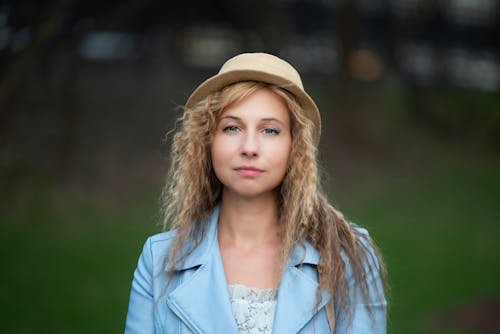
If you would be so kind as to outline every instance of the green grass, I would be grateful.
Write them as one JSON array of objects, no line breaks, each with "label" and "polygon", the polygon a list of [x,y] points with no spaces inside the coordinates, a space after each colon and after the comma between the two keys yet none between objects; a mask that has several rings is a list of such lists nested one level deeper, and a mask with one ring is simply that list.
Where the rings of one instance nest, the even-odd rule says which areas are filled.
[{"label": "green grass", "polygon": [[142,203],[121,208],[105,208],[94,202],[90,203],[80,199],[75,202],[62,199],[63,204],[45,200],[40,204],[31,203],[25,210],[17,209],[15,215],[3,216],[0,231],[0,248],[2,272],[0,280],[0,317],[4,333],[113,333],[122,332],[126,313],[130,284],[138,255],[147,236],[158,231],[153,219],[156,201],[151,199],[150,204]]},{"label": "green grass", "polygon": [[[155,224],[157,190],[119,204],[103,204],[102,198],[85,195],[63,195],[52,189],[49,182],[20,182],[3,188],[0,218],[0,264],[2,269],[0,279],[0,319],[3,333],[111,333],[122,332],[124,323],[132,274],[143,243],[147,236],[160,230]],[[499,295],[500,255],[500,162],[495,160],[463,165],[452,159],[435,165],[424,172],[402,173],[396,178],[385,177],[378,181],[369,181],[341,204],[348,217],[366,227],[380,246],[387,261],[392,289],[389,325],[389,333],[468,333],[457,328],[442,328],[429,320],[456,305],[487,296]]]},{"label": "green grass", "polygon": [[347,209],[361,225],[366,225],[381,248],[387,262],[391,284],[390,333],[470,333],[457,328],[442,328],[429,320],[438,316],[451,307],[472,301],[493,296],[500,297],[500,286],[497,281],[500,274],[500,223],[500,166],[498,162],[473,166],[449,162],[423,175],[414,176],[408,175],[389,182],[385,188],[377,184]]}]

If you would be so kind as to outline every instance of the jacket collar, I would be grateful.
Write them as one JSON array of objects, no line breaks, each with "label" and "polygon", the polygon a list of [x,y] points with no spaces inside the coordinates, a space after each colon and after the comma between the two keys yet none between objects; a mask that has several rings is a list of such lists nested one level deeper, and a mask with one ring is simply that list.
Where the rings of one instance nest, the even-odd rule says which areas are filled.
[{"label": "jacket collar", "polygon": [[319,251],[315,248],[307,241],[303,240],[298,244],[296,245],[289,261],[289,265],[294,266],[298,266],[302,264],[307,264],[317,266],[320,261],[320,255]]},{"label": "jacket collar", "polygon": [[[210,259],[214,248],[218,248],[217,231],[218,219],[221,205],[217,204],[214,209],[210,218],[206,222],[202,222],[205,226],[204,233],[201,237],[200,243],[192,251],[186,258],[183,262],[176,265],[176,270],[185,270],[200,266],[207,263]],[[188,250],[191,244],[187,244],[185,250]],[[191,240],[190,242],[195,242]]]},{"label": "jacket collar", "polygon": [[[200,243],[188,256],[184,262],[178,269],[183,270],[196,268],[196,272],[176,287],[167,297],[167,303],[175,314],[195,333],[237,333],[238,329],[232,312],[232,308],[217,237],[217,226],[220,206],[216,206],[209,220],[203,237]],[[322,292],[321,302],[316,306],[316,299],[318,283],[302,271],[300,264],[318,265],[320,258],[319,253],[309,242],[304,241],[296,247],[283,273],[278,292],[274,323],[274,333],[297,333],[330,299],[328,292]]]}]

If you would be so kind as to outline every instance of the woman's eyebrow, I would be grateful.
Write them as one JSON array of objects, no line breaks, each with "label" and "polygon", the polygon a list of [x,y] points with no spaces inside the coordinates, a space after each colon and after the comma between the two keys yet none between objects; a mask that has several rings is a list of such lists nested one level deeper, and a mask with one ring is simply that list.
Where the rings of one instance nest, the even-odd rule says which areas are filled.
[{"label": "woman's eyebrow", "polygon": [[274,121],[279,123],[283,125],[284,123],[284,122],[276,118],[272,118],[272,117],[270,118],[264,118],[260,120],[268,122],[273,121]]},{"label": "woman's eyebrow", "polygon": [[[271,121],[277,122],[281,124],[284,124],[284,122],[276,118],[272,117],[265,117],[267,118],[262,118],[261,121],[268,122],[273,122]],[[222,117],[221,120],[224,119],[232,119],[238,121],[242,121],[242,118],[236,116],[230,115],[226,115]]]},{"label": "woman's eyebrow", "polygon": [[241,118],[236,116],[231,115],[227,115],[225,116],[224,116],[220,119],[231,119],[239,121],[241,121]]}]

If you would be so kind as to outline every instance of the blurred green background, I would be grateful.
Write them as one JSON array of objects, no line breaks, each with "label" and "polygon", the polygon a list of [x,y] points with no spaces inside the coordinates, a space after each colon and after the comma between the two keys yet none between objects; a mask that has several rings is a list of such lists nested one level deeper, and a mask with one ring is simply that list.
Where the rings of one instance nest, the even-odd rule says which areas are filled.
[{"label": "blurred green background", "polygon": [[250,1],[191,1],[174,4],[158,1],[51,1],[48,5],[26,0],[0,3],[0,326],[2,333],[111,333],[123,331],[132,274],[146,237],[160,231],[158,201],[168,163],[169,131],[193,87],[217,71],[222,61],[239,52],[262,51],[277,53],[300,69],[305,86],[322,111],[323,128],[320,150],[325,189],[332,201],[351,221],[368,228],[386,258],[390,282],[389,333],[500,333],[500,104],[499,17],[500,7],[495,0],[469,1],[265,1],[259,6]]}]

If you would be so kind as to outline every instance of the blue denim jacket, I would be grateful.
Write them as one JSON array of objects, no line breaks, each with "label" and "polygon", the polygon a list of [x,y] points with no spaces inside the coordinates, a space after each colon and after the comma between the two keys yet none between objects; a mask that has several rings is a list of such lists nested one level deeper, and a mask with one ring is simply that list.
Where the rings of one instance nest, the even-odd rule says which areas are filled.
[{"label": "blue denim jacket", "polygon": [[[167,277],[164,265],[164,260],[176,232],[165,232],[151,237],[147,240],[135,271],[132,286],[126,323],[125,333],[171,333],[175,334],[186,333],[225,334],[238,333],[238,329],[232,313],[232,308],[217,239],[217,225],[219,210],[217,206],[210,219],[204,238],[182,265],[177,268],[173,279],[166,289]],[[285,269],[279,286],[273,328],[273,333],[285,334],[294,333],[331,333],[324,306],[332,297],[324,290],[322,294],[321,303],[316,306],[316,293],[318,285],[317,265],[320,259],[319,252],[308,243],[304,242],[296,248]],[[380,279],[376,273],[370,277],[370,303],[374,311],[374,319],[371,319],[361,298],[360,293],[352,292],[353,321],[349,327],[342,314],[336,314],[335,334],[354,333],[386,333],[386,301],[382,295],[380,299],[375,292],[374,287],[380,287]],[[348,267],[347,273],[349,278],[353,276]]]}]

